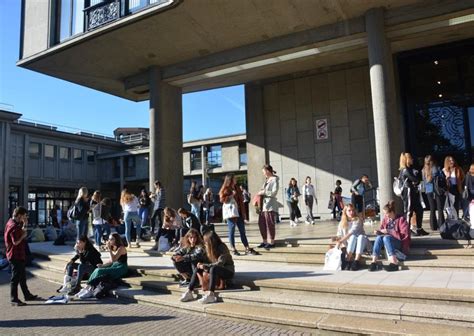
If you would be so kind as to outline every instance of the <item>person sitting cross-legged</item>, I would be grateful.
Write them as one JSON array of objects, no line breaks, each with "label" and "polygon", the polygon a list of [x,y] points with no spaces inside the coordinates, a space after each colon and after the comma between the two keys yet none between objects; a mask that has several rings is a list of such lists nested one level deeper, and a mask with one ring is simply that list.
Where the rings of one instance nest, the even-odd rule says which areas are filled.
[{"label": "person sitting cross-legged", "polygon": [[382,247],[384,247],[387,253],[389,264],[386,268],[386,271],[398,271],[398,259],[396,253],[398,249],[406,255],[408,253],[411,239],[409,225],[403,216],[396,215],[394,201],[389,201],[383,209],[384,215],[380,228],[374,232],[377,236],[373,249],[372,262],[368,271],[373,271],[377,270],[377,263]]},{"label": "person sitting cross-legged", "polygon": [[174,265],[177,270],[183,278],[183,281],[180,282],[180,286],[185,286],[189,285],[190,278],[193,273],[193,266],[195,267],[198,262],[203,262],[205,257],[205,252],[203,240],[201,234],[196,229],[192,228],[186,233],[181,243],[181,247],[177,250],[175,252],[171,259],[172,259]]}]

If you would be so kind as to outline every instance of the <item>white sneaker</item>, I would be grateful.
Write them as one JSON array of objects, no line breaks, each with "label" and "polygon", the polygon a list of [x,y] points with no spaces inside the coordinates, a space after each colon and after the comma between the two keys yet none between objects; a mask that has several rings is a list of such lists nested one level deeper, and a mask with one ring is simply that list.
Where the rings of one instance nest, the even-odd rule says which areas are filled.
[{"label": "white sneaker", "polygon": [[93,297],[93,293],[90,289],[86,288],[82,290],[85,291],[79,294],[81,295],[78,295],[78,298],[83,299],[91,298]]},{"label": "white sneaker", "polygon": [[70,282],[62,286],[62,288],[57,292],[62,293],[68,293],[71,289],[72,287]]},{"label": "white sneaker", "polygon": [[305,224],[309,224],[307,225],[311,224],[311,222],[307,220],[306,219]]},{"label": "white sneaker", "polygon": [[202,304],[214,303],[217,302],[217,297],[215,295],[209,294],[210,295],[205,295],[200,299],[197,301],[200,302]]},{"label": "white sneaker", "polygon": [[187,302],[195,300],[195,299],[192,292],[191,291],[187,291],[181,296],[180,301],[183,302]]},{"label": "white sneaker", "polygon": [[297,225],[298,224],[294,221],[291,221],[290,219],[290,227],[296,227]]}]

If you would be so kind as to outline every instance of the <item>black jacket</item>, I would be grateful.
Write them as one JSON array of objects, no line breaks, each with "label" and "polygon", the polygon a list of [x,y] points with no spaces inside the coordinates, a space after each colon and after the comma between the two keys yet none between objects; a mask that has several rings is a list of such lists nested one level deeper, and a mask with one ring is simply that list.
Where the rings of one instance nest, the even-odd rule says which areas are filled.
[{"label": "black jacket", "polygon": [[84,264],[87,263],[91,264],[92,266],[97,267],[97,264],[102,264],[101,254],[92,246],[91,247],[83,252],[77,252],[75,256],[71,259],[71,262],[75,262],[76,260],[80,259],[80,262]]}]

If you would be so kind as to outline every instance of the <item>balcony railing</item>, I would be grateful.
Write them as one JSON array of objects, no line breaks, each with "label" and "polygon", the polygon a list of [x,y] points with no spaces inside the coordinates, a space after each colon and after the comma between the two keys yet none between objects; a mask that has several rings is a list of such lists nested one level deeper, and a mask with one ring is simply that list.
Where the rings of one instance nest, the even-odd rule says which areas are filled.
[{"label": "balcony railing", "polygon": [[111,22],[116,20],[120,18],[121,8],[121,0],[113,0],[109,1],[102,2],[84,9],[86,26],[86,31],[94,29]]}]

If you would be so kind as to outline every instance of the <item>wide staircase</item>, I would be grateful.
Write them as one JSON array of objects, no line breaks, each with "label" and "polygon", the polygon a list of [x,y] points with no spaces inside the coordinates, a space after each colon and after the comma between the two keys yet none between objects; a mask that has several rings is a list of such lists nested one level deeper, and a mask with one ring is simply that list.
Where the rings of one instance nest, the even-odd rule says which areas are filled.
[{"label": "wide staircase", "polygon": [[[259,256],[234,256],[237,272],[231,287],[218,293],[219,303],[204,305],[197,302],[180,303],[179,298],[185,289],[178,286],[178,278],[170,260],[171,253],[158,253],[150,250],[152,242],[142,243],[141,248],[129,249],[129,264],[139,275],[123,279],[128,286],[115,290],[116,296],[141,302],[210,315],[247,320],[256,322],[277,324],[322,334],[336,332],[360,334],[474,335],[474,249],[465,248],[467,242],[442,240],[436,232],[424,237],[413,237],[411,253],[398,272],[368,272],[366,268],[359,271],[326,272],[322,270],[324,259],[330,240],[336,231],[337,223],[324,221],[313,225],[300,224],[297,228],[290,228],[286,222],[277,225],[277,248],[267,251],[262,249]],[[71,246],[54,247],[49,243],[31,244],[33,252],[42,257],[36,260],[36,267],[31,270],[34,275],[59,283],[62,281],[64,265],[73,252]],[[247,232],[251,246],[257,246],[260,242],[257,224],[247,224]],[[227,229],[225,225],[218,224],[215,229],[227,243]],[[370,263],[369,256],[364,256],[363,264]],[[243,253],[243,245],[237,244],[237,248]],[[365,231],[371,232],[370,225]],[[238,231],[236,240],[240,242]]]}]

